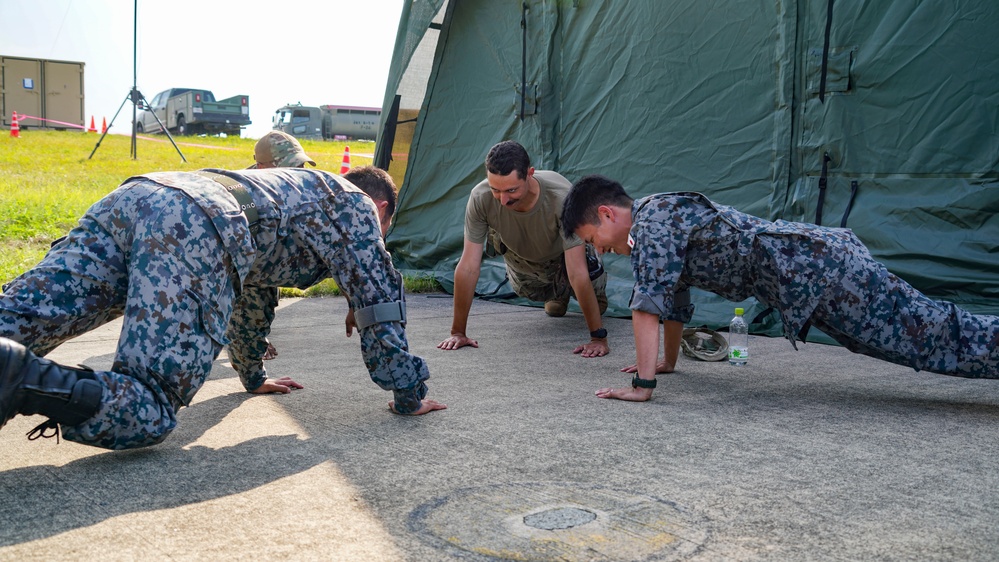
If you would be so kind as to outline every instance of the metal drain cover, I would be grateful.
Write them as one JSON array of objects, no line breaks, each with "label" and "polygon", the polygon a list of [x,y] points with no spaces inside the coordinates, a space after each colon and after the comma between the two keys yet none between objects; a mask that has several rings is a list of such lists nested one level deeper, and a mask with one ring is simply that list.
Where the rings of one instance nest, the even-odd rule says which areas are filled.
[{"label": "metal drain cover", "polygon": [[495,558],[518,560],[585,560],[630,561],[651,558],[676,560],[689,557],[701,551],[709,537],[704,520],[691,515],[672,502],[636,493],[581,484],[561,483],[516,483],[462,489],[422,505],[410,514],[410,527],[428,541]]},{"label": "metal drain cover", "polygon": [[596,514],[590,511],[573,507],[563,508],[547,509],[539,513],[532,514],[524,517],[524,523],[529,526],[545,530],[550,530],[567,529],[591,522],[597,518]]}]

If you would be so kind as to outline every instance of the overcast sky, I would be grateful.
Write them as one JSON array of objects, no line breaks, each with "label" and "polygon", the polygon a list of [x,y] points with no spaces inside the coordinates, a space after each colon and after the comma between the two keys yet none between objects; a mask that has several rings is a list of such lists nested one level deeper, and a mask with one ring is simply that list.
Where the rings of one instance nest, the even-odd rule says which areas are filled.
[{"label": "overcast sky", "polygon": [[[218,99],[241,94],[249,95],[252,124],[244,130],[243,137],[258,138],[270,129],[273,112],[286,103],[381,106],[401,11],[405,0],[289,0],[264,4],[235,0],[138,0],[136,86],[149,102],[158,92],[173,87],[203,88],[213,91]],[[133,83],[133,21],[135,0],[0,0],[0,55],[85,62],[85,120],[94,115],[98,129],[103,118],[110,122],[130,91]],[[130,135],[132,110],[129,101],[114,122],[112,132]]]}]

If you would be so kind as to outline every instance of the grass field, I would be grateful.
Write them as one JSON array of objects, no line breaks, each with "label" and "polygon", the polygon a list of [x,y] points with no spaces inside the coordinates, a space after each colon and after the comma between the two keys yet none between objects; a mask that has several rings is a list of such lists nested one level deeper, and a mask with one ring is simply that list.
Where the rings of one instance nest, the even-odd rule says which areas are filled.
[{"label": "grass field", "polygon": [[[134,175],[157,171],[195,170],[208,167],[239,170],[252,164],[254,139],[207,137],[174,137],[185,162],[166,136],[137,137],[136,158],[131,158],[131,136],[107,134],[97,147],[100,134],[65,131],[22,130],[19,138],[13,138],[4,130],[0,138],[0,283],[6,283],[42,259],[52,241],[66,233],[89,206]],[[352,166],[370,164],[375,143],[362,141],[336,142],[302,140],[303,149],[317,162],[317,168],[339,172],[345,147],[350,146]],[[284,296],[317,296],[338,294],[338,290],[330,279],[305,292],[292,289],[281,289]],[[436,281],[423,278],[406,278],[406,287],[409,292],[437,291]]]}]

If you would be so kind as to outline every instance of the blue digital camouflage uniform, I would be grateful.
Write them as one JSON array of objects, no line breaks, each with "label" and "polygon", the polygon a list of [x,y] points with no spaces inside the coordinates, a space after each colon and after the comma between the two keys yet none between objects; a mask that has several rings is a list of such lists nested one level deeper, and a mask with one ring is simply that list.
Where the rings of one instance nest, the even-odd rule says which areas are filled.
[{"label": "blue digital camouflage uniform", "polygon": [[632,265],[637,280],[629,307],[686,324],[694,311],[689,299],[689,287],[696,287],[735,301],[753,297],[780,312],[786,335],[793,345],[809,324],[820,329],[849,350],[921,370],[962,377],[999,378],[999,316],[973,315],[950,303],[933,301],[887,270],[849,230],[782,221],[770,222],[713,202],[698,193],[671,193],[650,196],[633,202]]},{"label": "blue digital camouflage uniform", "polygon": [[[236,200],[219,182],[188,172],[153,173],[132,178],[91,207],[67,236],[56,243],[38,265],[11,282],[0,296],[0,335],[18,341],[40,356],[65,341],[122,315],[123,326],[112,370],[95,373],[104,387],[102,404],[96,416],[77,426],[62,428],[65,439],[112,449],[146,446],[162,441],[176,425],[175,411],[189,403],[204,381],[224,345],[228,344],[231,362],[248,391],[259,387],[267,377],[261,360],[274,312],[273,286],[306,287],[332,276],[348,297],[352,310],[404,299],[402,281],[384,247],[373,201],[346,180],[318,170],[284,169],[233,171],[212,170],[240,181],[252,197],[260,219],[252,231]],[[422,358],[409,353],[403,321],[376,323],[360,330],[362,356],[374,383],[395,393],[397,409],[406,414],[416,410],[426,393],[427,366]]]}]

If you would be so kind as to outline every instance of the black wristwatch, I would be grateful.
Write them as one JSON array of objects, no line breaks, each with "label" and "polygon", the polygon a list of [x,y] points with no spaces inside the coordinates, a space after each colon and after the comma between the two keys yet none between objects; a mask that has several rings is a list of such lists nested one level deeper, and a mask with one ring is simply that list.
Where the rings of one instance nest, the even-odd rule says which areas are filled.
[{"label": "black wristwatch", "polygon": [[636,374],[632,380],[632,388],[643,388],[652,389],[656,388],[657,384],[657,379],[653,379],[649,380],[642,379]]},{"label": "black wristwatch", "polygon": [[602,339],[607,337],[608,333],[605,328],[602,327],[594,331],[591,331],[590,334],[591,338],[597,338]]}]

